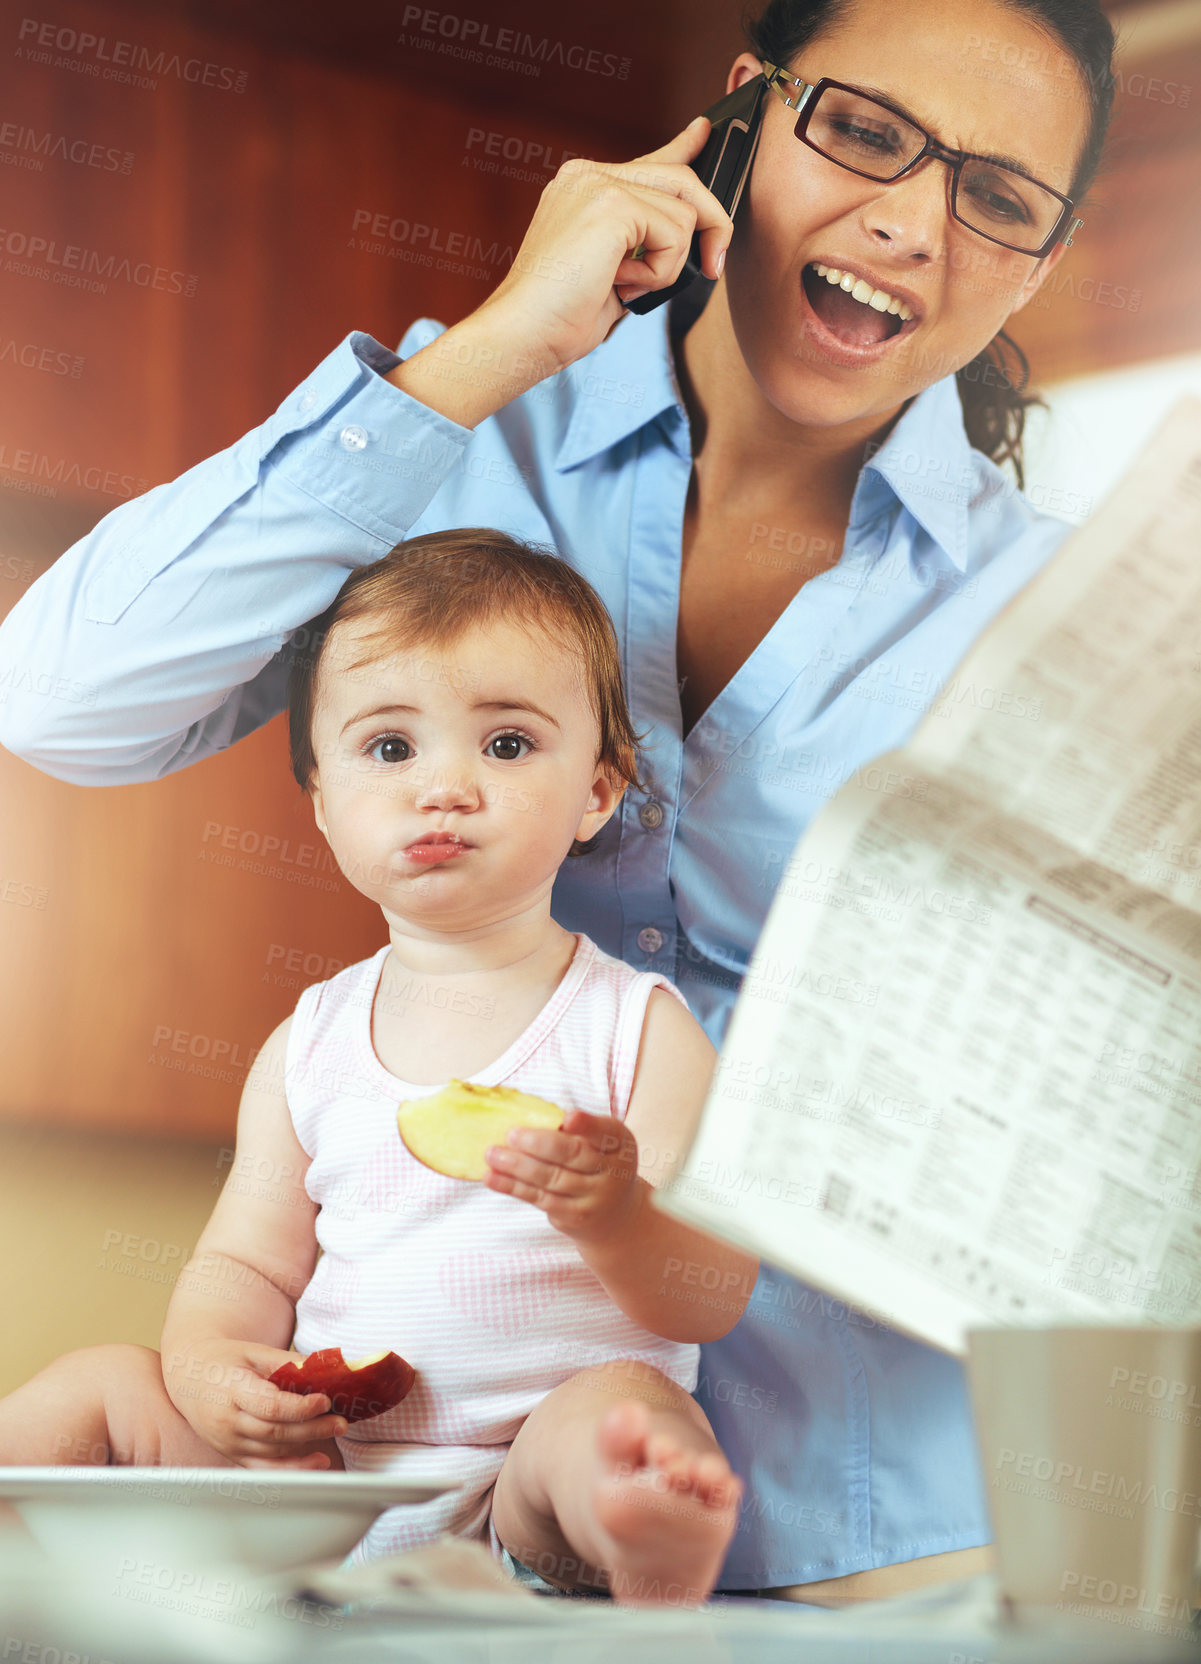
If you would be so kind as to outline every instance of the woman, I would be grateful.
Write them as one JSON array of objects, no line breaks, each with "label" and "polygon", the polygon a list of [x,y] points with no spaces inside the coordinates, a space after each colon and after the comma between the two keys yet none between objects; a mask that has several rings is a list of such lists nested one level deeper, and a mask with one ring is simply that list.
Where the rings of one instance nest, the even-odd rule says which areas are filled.
[{"label": "woman", "polygon": [[[487,524],[555,545],[601,590],[623,640],[634,721],[645,732],[650,792],[630,795],[589,856],[570,863],[555,888],[554,917],[639,967],[668,971],[717,1042],[789,851],[822,801],[862,764],[903,741],[977,632],[1053,553],[1066,528],[1033,512],[995,465],[1019,454],[1021,402],[990,343],[1057,264],[1100,150],[1109,105],[1111,30],[1091,0],[924,0],[919,10],[884,0],[772,0],[730,72],[727,89],[776,66],[737,232],[688,168],[709,130],[698,121],[654,154],[620,167],[567,163],[544,193],[511,272],[478,311],[449,329],[421,320],[394,353],[358,334],[342,344],[262,427],[181,478],[110,515],[25,595],[0,636],[7,657],[46,673],[84,664],[98,694],[91,708],[47,698],[14,676],[0,734],[9,747],[63,779],[104,785],[154,778],[233,743],[282,709],[288,662],[346,574],[405,536],[455,525]],[[980,1569],[988,1533],[960,1365],[824,1299],[818,1291],[765,1270],[739,1327],[704,1350],[698,1396],[749,1495],[719,1587],[828,1601],[875,1595]],[[623,301],[673,282],[697,228],[708,279],[648,316],[624,316]]]}]

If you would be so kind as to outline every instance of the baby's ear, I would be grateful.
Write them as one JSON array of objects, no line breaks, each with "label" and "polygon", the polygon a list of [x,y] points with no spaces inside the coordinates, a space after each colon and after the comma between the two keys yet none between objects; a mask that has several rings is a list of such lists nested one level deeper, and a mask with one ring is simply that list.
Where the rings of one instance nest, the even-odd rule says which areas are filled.
[{"label": "baby's ear", "polygon": [[605,762],[598,763],[588,806],[578,826],[575,836],[577,842],[587,843],[598,833],[611,817],[619,805],[625,789],[625,782]]},{"label": "baby's ear", "polygon": [[316,823],[323,836],[328,840],[328,831],[324,814],[323,802],[319,783],[315,773],[306,788],[312,803]]},{"label": "baby's ear", "polygon": [[628,781],[608,763],[602,762],[598,766],[598,778],[594,785],[594,795],[598,796],[607,813],[612,814],[618,808],[627,789]]}]

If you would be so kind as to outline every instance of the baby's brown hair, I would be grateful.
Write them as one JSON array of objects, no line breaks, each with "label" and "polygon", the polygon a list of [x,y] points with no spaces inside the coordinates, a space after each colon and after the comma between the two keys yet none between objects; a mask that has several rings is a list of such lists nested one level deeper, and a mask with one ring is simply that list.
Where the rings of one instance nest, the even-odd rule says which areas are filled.
[{"label": "baby's brown hair", "polygon": [[[307,792],[316,768],[311,731],[319,671],[333,627],[372,619],[376,625],[366,633],[364,654],[350,665],[339,658],[339,670],[354,671],[373,661],[373,646],[382,652],[407,651],[419,645],[444,648],[471,629],[498,619],[541,630],[575,655],[600,729],[599,758],[615,781],[641,789],[637,771],[637,739],[628,709],[616,636],[606,606],[591,585],[556,553],[486,527],[433,532],[399,543],[380,560],[352,571],[327,609],[292,636],[288,698],[291,763],[296,782]],[[575,844],[570,854],[584,853],[586,846]]]}]

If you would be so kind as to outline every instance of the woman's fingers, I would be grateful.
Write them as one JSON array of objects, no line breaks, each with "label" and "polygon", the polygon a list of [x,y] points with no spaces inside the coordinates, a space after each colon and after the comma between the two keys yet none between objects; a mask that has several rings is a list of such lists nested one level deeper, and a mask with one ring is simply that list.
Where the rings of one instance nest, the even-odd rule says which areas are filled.
[{"label": "woman's fingers", "polygon": [[719,276],[718,257],[730,241],[733,227],[730,217],[688,164],[696,160],[705,147],[711,132],[711,125],[706,117],[698,117],[664,146],[626,165],[637,172],[640,182],[664,194],[674,194],[693,211],[690,234],[699,233],[701,241],[702,268],[706,276],[715,279]]},{"label": "woman's fingers", "polygon": [[506,362],[519,359],[534,381],[580,359],[600,343],[623,316],[622,291],[664,288],[676,280],[687,258],[695,231],[700,228],[706,249],[704,270],[716,277],[716,254],[732,234],[731,222],[688,164],[704,145],[710,126],[703,117],[658,150],[626,163],[601,163],[582,158],[566,161],[545,187],[512,266],[500,285],[468,321],[478,352],[482,339],[490,357],[501,351]]},{"label": "woman's fingers", "polygon": [[707,140],[711,125],[702,116],[657,150],[624,165],[569,159],[546,185],[508,273],[477,309],[388,375],[398,386],[463,425],[475,425],[539,382],[583,358],[602,342],[626,315],[623,303],[646,291],[670,287],[682,270],[697,229],[701,234],[702,269],[711,279],[719,276],[718,257],[732,235],[732,223],[689,166]]},{"label": "woman's fingers", "polygon": [[[635,282],[652,289],[667,286],[677,278],[690,249],[693,234],[701,233],[702,266],[707,276],[718,277],[718,257],[732,234],[732,220],[685,161],[676,159],[670,146],[625,164],[607,164],[575,159],[563,165],[554,183],[564,196],[582,197],[597,216],[610,217],[625,229],[625,256],[619,261],[612,280],[616,289]],[[689,151],[700,150],[709,125],[704,121],[701,143],[682,147]]]},{"label": "woman's fingers", "polygon": [[682,176],[685,172],[699,186],[690,169],[638,164],[607,164],[575,159],[565,164],[552,183],[556,207],[560,209],[564,230],[569,224],[604,251],[605,264],[617,260],[606,272],[610,287],[651,277],[660,282],[673,281],[688,251],[697,217]]}]

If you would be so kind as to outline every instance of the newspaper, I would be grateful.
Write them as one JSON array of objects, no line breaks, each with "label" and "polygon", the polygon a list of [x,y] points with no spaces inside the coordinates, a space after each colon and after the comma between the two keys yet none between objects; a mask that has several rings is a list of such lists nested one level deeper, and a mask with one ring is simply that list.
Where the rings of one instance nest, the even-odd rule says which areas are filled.
[{"label": "newspaper", "polygon": [[660,1205],[928,1343],[959,1353],[973,1324],[1201,1322],[1201,400],[1180,403],[1103,507],[981,637],[908,744],[843,786],[797,846],[754,953],[693,1145]]}]

